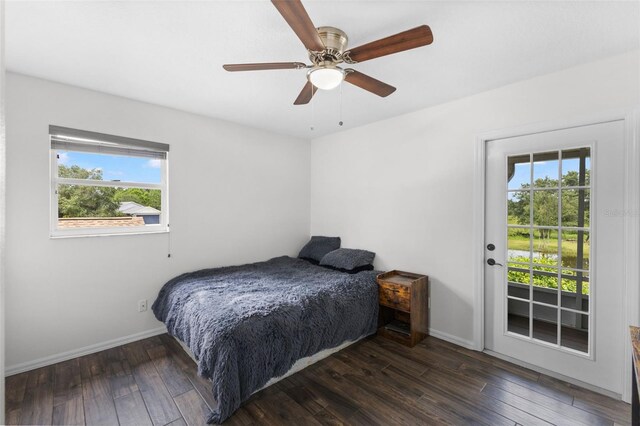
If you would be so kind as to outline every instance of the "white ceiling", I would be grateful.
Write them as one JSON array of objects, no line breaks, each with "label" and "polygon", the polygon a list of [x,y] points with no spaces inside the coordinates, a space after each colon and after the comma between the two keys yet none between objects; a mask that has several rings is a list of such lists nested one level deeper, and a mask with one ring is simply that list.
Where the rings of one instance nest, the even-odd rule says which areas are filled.
[{"label": "white ceiling", "polygon": [[[269,1],[8,1],[6,5],[6,54],[8,70],[310,139],[339,130],[340,91],[319,92],[310,106],[293,106],[293,102],[305,83],[305,70],[297,70],[227,73],[220,67],[225,63],[288,61],[308,62],[302,44]],[[435,40],[432,45],[355,65],[358,70],[399,88],[389,98],[381,98],[345,83],[342,98],[344,128],[349,128],[463,97],[520,80],[639,48],[640,7],[638,2],[530,1],[489,2],[417,1],[344,1],[306,0],[305,5],[315,26],[332,25],[348,33],[352,47],[426,23],[432,28]]]}]

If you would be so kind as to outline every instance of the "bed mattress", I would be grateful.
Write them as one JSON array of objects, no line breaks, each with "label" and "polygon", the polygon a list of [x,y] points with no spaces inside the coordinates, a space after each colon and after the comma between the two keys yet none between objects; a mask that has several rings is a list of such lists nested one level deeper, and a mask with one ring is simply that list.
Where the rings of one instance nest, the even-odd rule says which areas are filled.
[{"label": "bed mattress", "polygon": [[[271,378],[266,385],[254,392],[255,393],[276,383],[281,380],[298,372],[311,365],[340,351],[362,339],[367,336],[362,336],[361,338],[351,341],[347,341],[336,347],[323,350],[310,356],[299,359],[293,365],[286,373],[278,377]],[[192,360],[197,363],[197,360],[187,345],[174,336],[172,336],[178,343]]]}]

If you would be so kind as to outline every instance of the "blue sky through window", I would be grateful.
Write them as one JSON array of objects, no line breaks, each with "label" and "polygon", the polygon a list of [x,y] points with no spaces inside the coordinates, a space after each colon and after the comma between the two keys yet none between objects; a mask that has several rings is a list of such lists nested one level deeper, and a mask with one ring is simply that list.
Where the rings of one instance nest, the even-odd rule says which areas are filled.
[{"label": "blue sky through window", "polygon": [[103,179],[106,181],[120,181],[144,183],[161,183],[161,160],[148,158],[99,154],[65,151],[60,151],[58,163],[68,167],[76,165],[85,169],[101,169],[103,173]]},{"label": "blue sky through window", "polygon": [[[531,180],[531,163],[516,163],[514,176],[508,183],[509,189],[520,189],[523,184],[529,184]],[[558,160],[551,160],[549,161],[538,161],[534,162],[534,180],[547,176],[553,179],[557,179],[558,173]],[[570,171],[579,171],[579,159],[575,158],[571,159],[564,159],[562,163],[562,174],[564,175]],[[586,169],[590,171],[590,158],[586,157]]]}]

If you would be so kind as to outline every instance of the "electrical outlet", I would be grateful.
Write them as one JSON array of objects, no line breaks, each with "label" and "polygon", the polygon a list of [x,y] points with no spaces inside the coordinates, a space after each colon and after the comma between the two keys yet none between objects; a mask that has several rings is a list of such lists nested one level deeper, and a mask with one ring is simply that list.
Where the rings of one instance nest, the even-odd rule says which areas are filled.
[{"label": "electrical outlet", "polygon": [[148,303],[146,299],[142,300],[141,299],[138,303],[138,310],[139,312],[143,312],[147,311],[147,303]]}]

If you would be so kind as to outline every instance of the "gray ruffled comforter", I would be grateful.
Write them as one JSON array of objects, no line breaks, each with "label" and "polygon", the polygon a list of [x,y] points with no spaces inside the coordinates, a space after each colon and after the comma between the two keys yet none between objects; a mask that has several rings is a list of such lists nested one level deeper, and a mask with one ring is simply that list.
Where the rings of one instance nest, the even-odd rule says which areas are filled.
[{"label": "gray ruffled comforter", "polygon": [[297,360],[375,332],[378,313],[377,288],[374,271],[367,271],[352,275],[326,269],[303,260],[287,257],[278,257],[265,262],[236,266],[203,270],[178,276],[163,286],[152,308],[156,318],[165,323],[170,334],[180,339],[191,349],[197,360],[199,374],[213,382],[213,395],[218,405],[208,419],[208,423],[220,423],[229,417],[252,393],[261,388],[273,377],[279,377],[289,370]]}]

